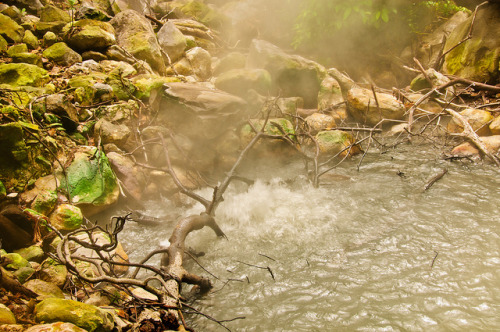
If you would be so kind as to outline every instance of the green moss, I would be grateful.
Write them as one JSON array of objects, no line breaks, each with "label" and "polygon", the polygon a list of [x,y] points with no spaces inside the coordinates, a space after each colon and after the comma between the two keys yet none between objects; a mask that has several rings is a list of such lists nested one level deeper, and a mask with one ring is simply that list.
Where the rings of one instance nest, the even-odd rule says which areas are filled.
[{"label": "green moss", "polygon": [[30,267],[30,263],[19,254],[15,253],[9,253],[1,256],[9,261],[10,262],[6,265],[6,269],[17,270],[23,267]]},{"label": "green moss", "polygon": [[40,322],[45,322],[50,323],[59,321],[72,323],[90,332],[108,332],[112,330],[114,326],[112,315],[92,305],[82,303],[77,301],[54,298],[49,298],[38,304],[35,308],[35,321]]},{"label": "green moss", "polygon": [[34,245],[29,247],[14,251],[28,261],[32,261],[39,262],[43,259],[44,253],[43,249],[38,245]]},{"label": "green moss", "polygon": [[167,83],[180,82],[180,79],[176,77],[151,76],[150,76],[146,76],[134,80],[134,84],[137,89],[135,93],[135,97],[142,99],[146,99],[150,97],[152,91],[162,89],[163,84]]},{"label": "green moss", "polygon": [[50,80],[50,79],[46,70],[35,65],[28,64],[22,63],[11,63],[7,64],[3,63],[5,64],[0,64],[0,84],[7,84],[13,86],[31,86],[38,87],[42,86]]},{"label": "green moss", "polygon": [[0,35],[0,52],[5,52],[7,50],[8,44],[6,40]]},{"label": "green moss", "polygon": [[22,43],[20,44],[18,44],[10,46],[7,51],[7,55],[10,57],[11,57],[16,54],[21,53],[26,53],[28,52],[28,48],[26,44]]},{"label": "green moss", "polygon": [[117,180],[115,175],[112,170],[107,158],[102,151],[92,148],[91,154],[77,153],[73,162],[66,170],[66,177],[61,176],[61,189],[64,190],[68,189],[74,203],[85,203],[97,205],[101,205],[109,203],[110,196],[115,196],[118,189]]},{"label": "green moss", "polygon": [[50,213],[55,207],[57,203],[57,193],[54,191],[50,191],[46,190],[48,191],[43,191],[38,194],[32,204],[31,207],[33,210],[46,216],[50,214]]}]

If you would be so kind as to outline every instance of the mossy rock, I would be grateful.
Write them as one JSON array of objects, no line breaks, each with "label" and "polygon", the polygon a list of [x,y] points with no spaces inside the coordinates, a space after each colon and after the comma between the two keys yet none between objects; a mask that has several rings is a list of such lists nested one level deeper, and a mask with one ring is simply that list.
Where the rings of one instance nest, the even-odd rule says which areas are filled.
[{"label": "mossy rock", "polygon": [[0,183],[0,200],[4,199],[5,198],[7,194],[5,186],[1,180]]},{"label": "mossy rock", "polygon": [[18,86],[27,86],[40,87],[47,83],[50,79],[46,70],[35,65],[23,63],[11,63],[7,64],[3,63],[5,64],[0,64],[0,84],[6,84],[17,87]]},{"label": "mossy rock", "polygon": [[58,206],[50,216],[49,219],[52,226],[61,231],[70,231],[78,229],[82,225],[83,221],[83,215],[80,208],[69,204],[62,204]]},{"label": "mossy rock", "polygon": [[443,69],[445,73],[480,82],[496,83],[499,77],[500,47],[498,40],[498,35],[500,35],[500,11],[497,4],[490,3],[478,9],[477,15],[473,15],[454,30],[447,40],[444,49],[450,49],[458,44],[468,36],[472,21],[474,18],[474,32],[471,38],[462,43],[446,55]]},{"label": "mossy rock", "polygon": [[118,200],[119,190],[116,176],[111,168],[108,160],[104,153],[94,147],[85,147],[81,147],[74,155],[72,163],[65,169],[66,177],[59,173],[59,177],[61,181],[60,190],[69,190],[71,201],[75,204],[83,204],[97,206],[106,206],[114,203]]},{"label": "mossy rock", "polygon": [[25,282],[35,273],[35,269],[34,269],[30,266],[26,266],[28,267],[23,267],[13,272],[13,274],[21,284]]},{"label": "mossy rock", "polygon": [[82,61],[81,55],[71,49],[68,45],[63,42],[59,42],[54,44],[48,48],[43,52],[43,56],[52,61],[58,64],[65,66],[70,66],[74,64]]},{"label": "mossy rock", "polygon": [[25,63],[35,65],[41,68],[43,68],[43,64],[42,59],[38,54],[32,53],[19,53],[12,56],[13,63]]},{"label": "mossy rock", "polygon": [[111,314],[95,306],[75,301],[55,298],[47,298],[36,306],[34,314],[36,322],[46,322],[50,323],[55,322],[68,322],[78,326],[90,332],[110,332],[114,327],[114,320]]},{"label": "mossy rock", "polygon": [[41,266],[39,273],[39,279],[49,282],[53,283],[59,287],[61,287],[65,284],[68,274],[66,266],[59,263],[49,258],[44,261]]},{"label": "mossy rock", "polygon": [[34,245],[29,247],[20,249],[14,252],[18,254],[28,261],[40,262],[42,261],[45,254],[43,250],[40,246],[36,245]]},{"label": "mossy rock", "polygon": [[11,123],[0,125],[0,170],[6,171],[20,166],[26,162],[28,157],[28,150],[25,143],[22,126],[19,122]]},{"label": "mossy rock", "polygon": [[0,34],[5,40],[9,42],[18,43],[22,42],[22,39],[24,35],[24,28],[18,24],[8,16],[0,14]]},{"label": "mossy rock", "polygon": [[88,19],[84,19],[76,22],[67,24],[63,29],[64,38],[68,45],[81,52],[89,50],[102,50],[116,43],[115,32],[111,24],[95,20]]},{"label": "mossy rock", "polygon": [[0,304],[0,325],[9,324],[16,324],[16,319],[14,315],[9,308],[2,304]]},{"label": "mossy rock", "polygon": [[22,43],[20,44],[16,44],[9,47],[7,51],[7,55],[10,57],[12,57],[14,55],[21,53],[26,53],[28,52],[28,48],[27,44]]},{"label": "mossy rock", "polygon": [[29,30],[26,30],[23,39],[23,43],[25,43],[28,47],[30,49],[34,50],[38,48],[39,46],[39,41],[37,37]]},{"label": "mossy rock", "polygon": [[330,131],[322,131],[317,134],[315,138],[318,144],[321,155],[325,155],[329,157],[334,155],[338,153],[340,157],[344,157],[348,153],[351,155],[361,152],[358,146],[352,146],[350,150],[342,151],[347,148],[355,142],[353,136],[349,133],[343,131],[337,130],[332,130]]},{"label": "mossy rock", "polygon": [[[290,138],[295,139],[295,132],[293,124],[288,120],[284,118],[277,118],[273,119],[269,119],[265,126],[264,133],[268,135],[283,135],[283,132],[287,134]],[[241,130],[241,137],[246,145],[255,135],[255,133],[250,125],[246,124]],[[251,120],[252,124],[257,131],[261,130],[264,124],[264,120]]]},{"label": "mossy rock", "polygon": [[64,294],[60,288],[55,285],[55,284],[38,279],[33,279],[22,285],[39,295],[38,299],[55,298],[59,298],[64,299]]},{"label": "mossy rock", "polygon": [[8,42],[0,35],[0,52],[3,52],[7,51],[8,46]]},{"label": "mossy rock", "polygon": [[71,20],[71,16],[68,12],[61,9],[57,7],[52,5],[48,5],[43,8],[40,12],[40,18],[41,22],[62,22],[69,23]]},{"label": "mossy rock", "polygon": [[142,99],[146,99],[150,98],[153,91],[158,92],[163,89],[163,84],[168,83],[176,82],[180,82],[180,79],[176,77],[169,77],[153,75],[143,75],[133,78],[132,82],[137,89],[135,93],[135,97]]},{"label": "mossy rock", "polygon": [[9,253],[1,256],[9,261],[9,262],[6,266],[7,269],[13,270],[17,270],[24,267],[30,267],[30,265],[28,261],[19,254],[17,253]]},{"label": "mossy rock", "polygon": [[57,194],[55,191],[45,190],[39,193],[31,204],[31,208],[35,211],[44,215],[49,215],[55,207],[57,203]]}]

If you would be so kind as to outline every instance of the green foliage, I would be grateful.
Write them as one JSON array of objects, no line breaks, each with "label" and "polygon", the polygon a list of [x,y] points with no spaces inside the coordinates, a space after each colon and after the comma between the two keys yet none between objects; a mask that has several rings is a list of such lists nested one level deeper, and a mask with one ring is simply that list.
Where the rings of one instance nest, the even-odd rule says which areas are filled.
[{"label": "green foliage", "polygon": [[295,37],[292,45],[296,48],[308,43],[316,43],[329,35],[342,31],[348,33],[352,30],[368,29],[377,29],[393,25],[399,29],[401,22],[413,33],[423,32],[428,25],[440,19],[449,17],[458,11],[468,9],[456,5],[454,1],[450,0],[425,1],[419,0],[359,0],[355,1],[347,0],[305,0],[300,14],[297,18],[295,28]]}]

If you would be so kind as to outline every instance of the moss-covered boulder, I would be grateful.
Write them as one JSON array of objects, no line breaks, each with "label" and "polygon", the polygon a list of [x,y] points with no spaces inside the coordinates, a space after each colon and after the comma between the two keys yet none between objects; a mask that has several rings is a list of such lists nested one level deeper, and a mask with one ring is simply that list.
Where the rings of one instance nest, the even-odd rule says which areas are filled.
[{"label": "moss-covered boulder", "polygon": [[28,247],[17,250],[15,252],[28,261],[38,262],[42,261],[45,254],[42,248],[38,245],[35,245]]},{"label": "moss-covered boulder", "polygon": [[8,42],[0,35],[0,52],[5,52],[7,50],[8,46]]},{"label": "moss-covered boulder", "polygon": [[313,113],[312,115],[308,116],[305,120],[309,128],[312,133],[316,133],[320,131],[332,129],[332,128],[336,127],[336,123],[334,118],[331,116],[326,114],[318,113]]},{"label": "moss-covered boulder", "polygon": [[111,143],[115,145],[120,148],[124,148],[128,138],[131,134],[130,130],[127,125],[121,124],[116,124],[106,120],[107,119],[100,119],[96,124],[94,130],[96,140],[101,139],[102,144],[107,144]]},{"label": "moss-covered boulder", "polygon": [[53,45],[59,41],[57,36],[55,33],[48,31],[50,32],[46,32],[43,36],[43,46],[45,47],[49,47]]},{"label": "moss-covered boulder", "polygon": [[[484,110],[478,109],[468,108],[458,113],[464,118],[465,118],[475,132],[480,136],[487,136],[492,134],[489,127],[493,119],[494,119],[490,112]],[[464,129],[462,125],[459,121],[454,118],[452,118],[447,127],[448,131],[455,133],[461,133]]]},{"label": "moss-covered boulder", "polygon": [[14,315],[9,308],[2,304],[0,304],[0,325],[7,324],[16,324],[16,319]]},{"label": "moss-covered boulder", "polygon": [[20,255],[21,254],[15,253],[9,253],[1,256],[8,261],[6,268],[12,270],[17,270],[24,267],[28,267],[30,266],[29,262]]},{"label": "moss-covered boulder", "polygon": [[27,45],[29,49],[34,50],[38,48],[40,43],[39,42],[38,38],[29,30],[28,30],[24,32],[23,40],[21,41]]},{"label": "moss-covered boulder", "polygon": [[271,76],[267,70],[263,69],[234,69],[225,72],[218,76],[215,81],[215,86],[222,90],[242,97],[246,99],[249,90],[254,90],[261,94],[267,95],[271,88]]},{"label": "moss-covered boulder", "polygon": [[472,37],[459,45],[446,55],[443,69],[445,73],[458,76],[480,82],[484,82],[495,83],[500,76],[499,70],[500,54],[500,45],[497,38],[500,34],[500,4],[491,2],[478,9],[477,14],[470,17],[453,31],[447,40],[444,49],[447,50],[457,45],[468,36],[473,18],[474,20],[474,28]]},{"label": "moss-covered boulder", "polygon": [[123,48],[135,57],[146,62],[155,70],[161,74],[166,73],[166,68],[161,51],[161,47],[158,43],[156,36],[150,22],[145,17],[133,10],[126,10],[116,15],[110,22],[116,31],[117,44]]},{"label": "moss-covered boulder", "polygon": [[19,43],[21,44],[16,44],[9,47],[7,51],[7,55],[10,57],[12,57],[14,55],[21,53],[27,53],[28,51],[28,46],[24,43]]},{"label": "moss-covered boulder", "polygon": [[60,189],[69,191],[72,203],[82,207],[83,210],[88,214],[94,213],[103,208],[116,202],[119,196],[119,190],[116,177],[110,166],[108,159],[102,151],[94,147],[82,146],[75,152],[70,164],[65,170],[66,176],[59,172],[59,177],[61,182]]},{"label": "moss-covered boulder", "polygon": [[38,275],[41,280],[48,282],[53,283],[59,287],[63,287],[66,282],[68,276],[68,272],[66,266],[59,263],[49,258],[48,257],[41,265]]},{"label": "moss-covered boulder", "polygon": [[404,119],[405,113],[405,107],[399,100],[390,94],[382,93],[376,93],[377,100],[376,101],[372,90],[359,87],[353,87],[348,91],[347,95],[348,109],[353,118],[360,123],[372,126],[377,124],[384,119],[400,120]]},{"label": "moss-covered boulder", "polygon": [[0,125],[0,173],[6,174],[13,170],[22,166],[28,161],[28,149],[25,142],[21,123],[8,123],[6,124]]},{"label": "moss-covered boulder", "polygon": [[271,74],[273,87],[276,92],[279,90],[281,95],[285,97],[292,97],[299,96],[304,99],[305,107],[313,108],[317,107],[317,98],[321,83],[326,76],[326,69],[317,63],[297,55],[289,55],[278,47],[264,40],[253,40],[251,44],[246,66],[249,68],[259,68],[267,70]]},{"label": "moss-covered boulder", "polygon": [[43,56],[52,61],[60,65],[65,66],[70,66],[74,64],[82,61],[81,55],[76,52],[72,49],[64,42],[60,42],[54,44],[48,48],[43,52]]},{"label": "moss-covered boulder", "polygon": [[43,64],[42,59],[39,54],[31,53],[19,53],[17,54],[12,56],[12,59],[13,63],[23,63],[35,65],[41,68],[43,68]]},{"label": "moss-covered boulder", "polygon": [[[334,130],[330,131],[322,131],[318,133],[315,137],[316,141],[319,146],[320,154],[324,156],[330,157],[337,154],[341,157],[348,155],[346,154],[352,155],[357,153],[360,151],[359,147],[353,145],[355,141],[352,135],[346,132],[338,130]],[[353,146],[350,148],[348,147]]]},{"label": "moss-covered boulder", "polygon": [[43,301],[36,306],[34,314],[36,322],[68,322],[76,325],[90,332],[110,332],[114,327],[114,320],[111,314],[97,307],[72,300],[67,300],[54,298],[50,298]]},{"label": "moss-covered boulder", "polygon": [[28,64],[24,63],[10,63],[8,64],[4,63],[0,65],[0,84],[7,84],[13,86],[27,86],[40,87],[49,81],[49,77],[46,70],[35,65]]},{"label": "moss-covered boulder", "polygon": [[6,15],[0,14],[0,35],[7,41],[13,43],[18,43],[22,42],[23,36],[25,31],[23,27],[18,24],[12,19]]},{"label": "moss-covered boulder", "polygon": [[71,16],[68,12],[61,9],[55,6],[51,5],[47,5],[41,9],[40,14],[40,21],[36,25],[36,33],[40,36],[42,36],[49,31],[54,33],[59,34],[67,23],[71,22]]},{"label": "moss-covered boulder", "polygon": [[176,0],[172,1],[168,0],[159,0],[153,8],[153,10],[159,14],[159,16],[164,16],[168,14],[175,17],[182,18],[189,18],[195,20],[212,27],[220,28],[228,19],[226,16],[216,10],[211,6],[207,5],[204,1],[198,0]]},{"label": "moss-covered boulder", "polygon": [[52,190],[41,190],[36,196],[34,200],[31,205],[32,209],[37,212],[47,216],[52,212],[55,207],[57,203],[57,192]]},{"label": "moss-covered boulder", "polygon": [[106,22],[88,19],[83,19],[72,24],[70,23],[63,28],[64,39],[70,47],[80,52],[91,50],[102,50],[116,43],[115,31],[112,25]]},{"label": "moss-covered boulder", "polygon": [[61,204],[56,208],[50,216],[49,220],[52,226],[61,231],[70,231],[78,229],[82,225],[83,221],[83,215],[80,208],[69,204]]},{"label": "moss-covered boulder", "polygon": [[162,93],[163,84],[167,83],[180,82],[180,79],[176,77],[168,77],[149,74],[144,75],[140,75],[132,78],[132,82],[137,89],[135,93],[135,97],[142,99],[146,99],[158,96],[158,93]]}]

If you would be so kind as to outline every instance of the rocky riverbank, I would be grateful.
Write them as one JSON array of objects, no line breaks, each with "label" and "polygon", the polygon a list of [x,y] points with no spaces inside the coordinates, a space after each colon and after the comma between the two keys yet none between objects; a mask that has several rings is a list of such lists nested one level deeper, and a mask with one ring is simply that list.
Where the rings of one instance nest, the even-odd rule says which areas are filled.
[{"label": "rocky riverbank", "polygon": [[[381,89],[372,83],[353,82],[346,74],[290,52],[253,35],[219,33],[220,28],[232,24],[227,7],[210,5],[200,1],[158,1],[145,13],[136,1],[87,0],[76,3],[72,1],[15,1],[0,4],[0,198],[1,202],[0,223],[1,254],[0,299],[0,329],[7,331],[82,331],[185,329],[178,316],[173,318],[157,303],[159,294],[144,293],[145,283],[133,290],[134,281],[120,287],[129,269],[127,254],[115,240],[123,218],[116,220],[114,231],[95,228],[88,218],[124,202],[136,207],[149,197],[189,194],[196,188],[217,185],[217,180],[233,166],[256,136],[262,137],[252,152],[254,158],[305,158],[311,180],[318,186],[324,170],[344,159],[367,152],[379,136],[393,136],[399,142],[429,140],[443,142],[443,152],[456,159],[480,158],[500,164],[499,67],[500,5],[493,3],[483,5],[471,13],[459,12],[420,43],[404,50],[401,56],[412,79],[411,86]],[[230,47],[226,38],[247,38],[244,49]],[[62,256],[63,251],[78,257],[76,266]]]}]

